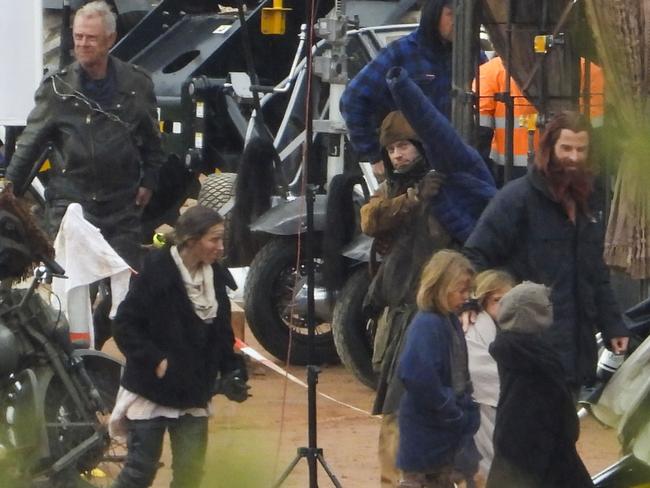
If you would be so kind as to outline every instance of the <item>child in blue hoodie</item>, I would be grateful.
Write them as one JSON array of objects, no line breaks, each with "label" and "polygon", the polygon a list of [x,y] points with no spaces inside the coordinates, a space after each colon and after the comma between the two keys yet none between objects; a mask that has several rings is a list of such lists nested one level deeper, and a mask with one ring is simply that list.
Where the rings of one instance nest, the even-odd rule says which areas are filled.
[{"label": "child in blue hoodie", "polygon": [[417,295],[418,312],[409,327],[405,346],[400,357],[398,375],[405,388],[399,408],[399,441],[397,465],[402,472],[401,488],[453,488],[451,478],[456,454],[471,438],[478,428],[480,420],[478,408],[471,398],[472,389],[468,370],[466,345],[462,328],[457,315],[469,297],[473,282],[474,271],[468,260],[457,251],[443,250],[435,254],[424,268]]}]

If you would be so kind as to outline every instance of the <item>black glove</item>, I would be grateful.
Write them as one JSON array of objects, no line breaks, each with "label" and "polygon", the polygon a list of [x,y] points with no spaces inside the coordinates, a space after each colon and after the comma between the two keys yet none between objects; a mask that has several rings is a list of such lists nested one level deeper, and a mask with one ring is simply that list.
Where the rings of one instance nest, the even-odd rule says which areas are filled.
[{"label": "black glove", "polygon": [[240,403],[245,401],[251,395],[247,393],[251,387],[247,385],[246,381],[242,376],[242,370],[237,369],[221,377],[215,379],[212,394],[223,394],[230,400]]},{"label": "black glove", "polygon": [[245,355],[241,354],[235,354],[235,360],[233,364],[234,367],[231,369],[238,371],[238,376],[246,383],[249,379]]},{"label": "black glove", "polygon": [[444,175],[434,170],[431,170],[420,180],[417,186],[417,195],[420,200],[426,201],[437,195],[445,179]]}]

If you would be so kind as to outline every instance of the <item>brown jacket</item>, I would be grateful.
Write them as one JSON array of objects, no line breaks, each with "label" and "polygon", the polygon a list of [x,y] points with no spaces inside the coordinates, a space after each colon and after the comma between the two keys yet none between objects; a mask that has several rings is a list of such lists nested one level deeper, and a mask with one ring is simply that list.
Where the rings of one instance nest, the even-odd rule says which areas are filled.
[{"label": "brown jacket", "polygon": [[388,186],[384,181],[379,187],[377,191],[360,210],[361,220],[361,228],[364,233],[376,239],[375,247],[380,254],[384,255],[388,253],[400,233],[400,229],[405,229],[413,222],[419,202],[415,197],[405,193],[390,198],[388,194]]}]

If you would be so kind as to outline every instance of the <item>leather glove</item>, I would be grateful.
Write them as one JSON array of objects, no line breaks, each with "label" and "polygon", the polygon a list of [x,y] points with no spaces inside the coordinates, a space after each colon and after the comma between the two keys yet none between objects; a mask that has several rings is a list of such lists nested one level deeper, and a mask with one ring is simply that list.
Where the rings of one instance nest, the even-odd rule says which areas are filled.
[{"label": "leather glove", "polygon": [[434,170],[430,170],[418,183],[417,188],[417,195],[420,200],[427,201],[437,195],[445,179],[444,175]]},{"label": "leather glove", "polygon": [[215,379],[212,394],[224,394],[229,400],[241,403],[248,399],[251,395],[247,392],[251,387],[246,382],[242,376],[242,371],[238,370],[235,370],[221,377]]}]

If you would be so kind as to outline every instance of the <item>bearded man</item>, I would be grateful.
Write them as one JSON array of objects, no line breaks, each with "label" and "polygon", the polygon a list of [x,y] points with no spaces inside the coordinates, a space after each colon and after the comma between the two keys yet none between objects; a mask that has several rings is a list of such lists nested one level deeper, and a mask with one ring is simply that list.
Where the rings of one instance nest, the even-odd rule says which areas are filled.
[{"label": "bearded man", "polygon": [[597,201],[594,186],[596,169],[589,158],[590,125],[582,115],[572,112],[561,112],[550,120],[541,139],[537,159],[526,175],[507,184],[491,201],[465,244],[464,252],[480,270],[488,268],[504,268],[519,280],[527,280],[550,286],[553,309],[553,324],[544,334],[560,355],[567,383],[576,392],[581,385],[592,383],[596,371],[597,347],[594,335],[599,330],[606,346],[616,353],[626,352],[629,333],[624,325],[610,285],[608,270],[603,262],[604,214]]}]

